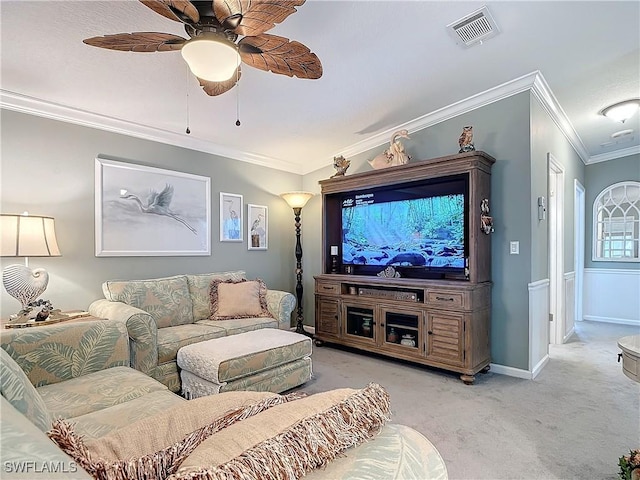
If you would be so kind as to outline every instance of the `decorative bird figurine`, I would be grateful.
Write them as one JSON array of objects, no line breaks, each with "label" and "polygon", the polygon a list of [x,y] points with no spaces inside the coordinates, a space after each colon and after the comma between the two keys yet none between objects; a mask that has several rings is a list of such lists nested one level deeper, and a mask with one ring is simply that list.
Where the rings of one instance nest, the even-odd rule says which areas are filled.
[{"label": "decorative bird figurine", "polygon": [[331,178],[338,176],[344,176],[346,172],[350,165],[350,161],[346,159],[341,155],[333,158],[334,162],[333,164],[337,171],[335,174],[330,177]]},{"label": "decorative bird figurine", "polygon": [[398,138],[403,138],[410,139],[407,129],[403,129],[395,132],[391,137],[389,148],[368,162],[374,169],[379,169],[406,164],[412,159],[405,151],[404,146]]},{"label": "decorative bird figurine", "polygon": [[142,213],[146,213],[169,217],[179,222],[189,229],[193,233],[197,236],[197,231],[183,219],[169,209],[169,206],[173,197],[174,189],[172,185],[166,184],[165,188],[159,193],[153,190],[150,192],[146,205],[144,205],[138,196],[130,193],[126,190],[121,190],[120,195],[121,198],[134,200],[138,205]]},{"label": "decorative bird figurine", "polygon": [[473,126],[464,126],[461,134],[459,138],[459,143],[460,149],[458,153],[462,153],[467,152],[474,151],[475,149],[473,142]]}]

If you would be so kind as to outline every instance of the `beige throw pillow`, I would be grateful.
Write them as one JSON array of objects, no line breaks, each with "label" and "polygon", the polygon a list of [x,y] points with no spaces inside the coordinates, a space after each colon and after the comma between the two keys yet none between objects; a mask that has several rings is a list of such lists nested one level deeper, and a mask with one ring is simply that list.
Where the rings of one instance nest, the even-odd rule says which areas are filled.
[{"label": "beige throw pillow", "polygon": [[246,280],[236,281],[230,280],[226,281],[218,280],[214,280],[211,284],[210,294],[211,304],[211,320],[221,320],[237,318],[264,317],[272,317],[267,308],[266,297],[267,288],[265,283],[260,279],[250,281]]}]

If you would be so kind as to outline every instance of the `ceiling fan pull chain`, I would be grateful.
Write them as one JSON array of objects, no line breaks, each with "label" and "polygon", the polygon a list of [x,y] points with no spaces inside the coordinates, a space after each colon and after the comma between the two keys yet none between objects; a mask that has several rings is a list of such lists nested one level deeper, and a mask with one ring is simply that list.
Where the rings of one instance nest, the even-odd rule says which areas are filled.
[{"label": "ceiling fan pull chain", "polygon": [[190,121],[189,116],[190,118],[189,111],[189,76],[190,72],[188,67],[187,65],[186,72],[186,81],[185,85],[186,95],[186,122],[187,126],[185,131],[188,136],[191,132],[189,127]]},{"label": "ceiling fan pull chain", "polygon": [[239,65],[236,69],[236,101],[237,119],[235,124],[239,127],[241,124],[239,117]]}]

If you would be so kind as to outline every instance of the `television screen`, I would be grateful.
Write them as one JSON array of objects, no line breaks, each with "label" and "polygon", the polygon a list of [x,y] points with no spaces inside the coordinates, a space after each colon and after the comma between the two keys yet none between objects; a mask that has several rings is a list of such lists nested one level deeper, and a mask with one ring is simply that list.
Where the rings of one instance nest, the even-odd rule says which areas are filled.
[{"label": "television screen", "polygon": [[370,274],[387,266],[393,266],[406,271],[414,269],[425,271],[432,270],[445,270],[463,271],[465,266],[465,189],[463,181],[443,186],[361,192],[347,195],[342,197],[342,265],[366,266],[375,268],[356,267],[356,273]]}]

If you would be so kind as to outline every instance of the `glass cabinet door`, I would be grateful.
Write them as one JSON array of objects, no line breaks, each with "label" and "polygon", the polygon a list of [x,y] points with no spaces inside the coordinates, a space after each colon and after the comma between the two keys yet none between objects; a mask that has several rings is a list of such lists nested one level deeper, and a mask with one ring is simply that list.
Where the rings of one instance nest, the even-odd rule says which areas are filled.
[{"label": "glass cabinet door", "polygon": [[382,313],[384,328],[384,337],[382,342],[383,346],[387,347],[422,351],[422,341],[420,331],[420,325],[422,322],[422,312],[410,311],[405,311],[383,308]]},{"label": "glass cabinet door", "polygon": [[375,332],[374,309],[373,307],[352,306],[345,303],[343,316],[344,320],[345,334],[352,337],[357,337],[364,340],[375,341]]}]

